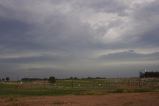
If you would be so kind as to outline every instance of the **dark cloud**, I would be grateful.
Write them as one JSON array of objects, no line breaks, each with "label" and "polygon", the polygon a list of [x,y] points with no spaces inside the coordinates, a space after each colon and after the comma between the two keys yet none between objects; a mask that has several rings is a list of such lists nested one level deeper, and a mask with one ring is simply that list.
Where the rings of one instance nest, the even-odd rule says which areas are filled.
[{"label": "dark cloud", "polygon": [[[132,68],[134,64],[129,63],[132,61],[137,62],[139,61],[144,63],[140,66],[144,67],[145,62],[152,64],[151,62],[157,64],[159,52],[158,43],[159,38],[158,34],[159,24],[158,25],[159,19],[158,8],[159,4],[157,0],[138,3],[137,0],[132,1],[112,0],[82,0],[78,1],[70,0],[33,0],[14,0],[10,1],[6,0],[1,0],[0,3],[0,66],[3,72],[13,72],[15,73],[22,69],[21,73],[26,73],[28,69],[30,73],[34,71],[38,72],[38,70],[49,70],[50,74],[52,69],[56,69],[65,74],[60,76],[64,76],[70,70],[71,70],[70,74],[74,72],[74,74],[84,75],[85,70],[87,70],[87,75],[96,75],[99,69],[101,73],[105,73],[119,69],[120,72],[125,66],[128,71],[128,67],[123,65],[117,68],[112,67],[113,63],[111,63],[111,67],[105,66],[101,66],[101,64],[105,64],[111,61],[117,62],[122,61],[128,62],[128,65]],[[140,53],[133,51],[129,51],[129,49],[142,51],[145,53]],[[52,73],[59,73],[56,71],[52,71]],[[125,51],[123,52],[114,52],[116,51]],[[72,71],[77,68],[78,71]],[[107,55],[99,55],[106,53]],[[95,58],[99,56],[99,60]],[[54,67],[50,67],[52,63]],[[113,54],[108,54],[113,51]],[[44,72],[39,71],[39,74]],[[104,70],[108,68],[106,72]]]},{"label": "dark cloud", "polygon": [[10,49],[18,48],[22,48],[20,49],[24,48],[25,49],[32,48],[32,47],[34,44],[31,39],[33,39],[34,36],[31,36],[28,34],[27,33],[32,30],[33,26],[31,25],[26,24],[28,23],[24,23],[18,20],[11,20],[5,19],[1,19],[0,22],[0,34],[1,32],[0,39],[0,45],[5,47],[6,48],[12,48]]},{"label": "dark cloud", "polygon": [[139,43],[144,45],[152,47],[153,46],[154,46],[158,47],[159,45],[159,41],[158,43],[159,37],[158,33],[159,35],[159,27],[155,27],[154,29],[149,30],[149,31],[144,33],[143,35],[144,36],[139,39]]}]

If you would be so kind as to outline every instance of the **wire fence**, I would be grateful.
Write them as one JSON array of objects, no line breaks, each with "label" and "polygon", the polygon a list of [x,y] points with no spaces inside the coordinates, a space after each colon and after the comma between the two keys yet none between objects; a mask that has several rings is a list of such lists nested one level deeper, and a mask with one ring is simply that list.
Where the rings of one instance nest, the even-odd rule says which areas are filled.
[{"label": "wire fence", "polygon": [[148,89],[158,89],[159,91],[159,78],[133,78],[116,78],[112,79],[108,78],[109,79],[71,79],[65,80],[67,79],[61,80],[56,80],[56,83],[51,84],[46,81],[42,81],[22,82],[16,82],[18,83],[12,82],[5,82],[8,84],[6,85],[1,82],[1,88],[4,87],[13,87],[18,88],[35,89],[39,88],[46,89],[50,89],[54,88],[61,89],[80,89],[84,90],[95,89],[107,90],[118,89],[141,89],[139,88]]},{"label": "wire fence", "polygon": [[112,88],[118,89],[116,88],[125,89],[129,89],[144,88],[159,89],[159,79],[101,79],[97,80],[99,79],[83,80],[75,80],[71,79],[73,80],[62,80],[56,81],[58,82],[54,84],[54,87],[63,88],[83,88],[88,89],[86,88],[103,89],[114,89]]}]

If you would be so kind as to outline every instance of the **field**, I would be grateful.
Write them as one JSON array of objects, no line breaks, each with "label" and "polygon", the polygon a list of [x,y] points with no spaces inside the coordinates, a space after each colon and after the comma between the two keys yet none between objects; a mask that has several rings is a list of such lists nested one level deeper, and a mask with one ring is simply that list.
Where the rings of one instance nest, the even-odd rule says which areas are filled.
[{"label": "field", "polygon": [[97,95],[89,96],[91,95],[79,96],[72,95],[62,96],[25,96],[21,97],[17,96],[4,97],[0,97],[0,106],[159,106],[159,93],[112,93],[105,95]]},{"label": "field", "polygon": [[52,95],[100,95],[110,93],[137,92],[158,92],[159,90],[159,79],[81,79],[79,80],[57,80],[56,83],[52,84],[47,83],[49,82],[43,81],[25,82],[24,81],[22,85],[20,82],[10,82],[0,83],[0,95],[13,95],[18,96],[16,95],[27,96],[27,95],[34,96],[39,96],[43,95],[47,96]]},{"label": "field", "polygon": [[0,106],[33,106],[33,104],[36,106],[98,106],[96,105],[103,106],[158,106],[159,104],[158,100],[159,98],[159,79],[142,79],[134,78],[128,79],[125,78],[121,79],[90,79],[62,80],[57,80],[55,84],[51,84],[46,81],[42,81],[24,82],[23,83],[19,82],[1,82],[0,85]]}]

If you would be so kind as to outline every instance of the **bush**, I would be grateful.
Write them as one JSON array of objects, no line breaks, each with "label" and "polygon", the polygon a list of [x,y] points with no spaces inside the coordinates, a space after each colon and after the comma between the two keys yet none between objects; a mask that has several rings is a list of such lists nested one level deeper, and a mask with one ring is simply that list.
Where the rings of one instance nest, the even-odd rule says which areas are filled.
[{"label": "bush", "polygon": [[48,78],[49,83],[55,83],[56,81],[55,77],[51,76],[50,78],[49,76],[49,80]]},{"label": "bush", "polygon": [[6,77],[6,80],[7,82],[11,80],[10,79],[9,77]]}]

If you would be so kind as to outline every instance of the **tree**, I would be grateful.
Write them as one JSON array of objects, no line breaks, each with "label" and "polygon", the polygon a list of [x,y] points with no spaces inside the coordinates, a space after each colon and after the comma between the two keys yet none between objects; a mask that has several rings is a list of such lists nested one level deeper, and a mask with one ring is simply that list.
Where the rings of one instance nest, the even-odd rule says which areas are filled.
[{"label": "tree", "polygon": [[5,80],[3,77],[2,79],[3,83]]},{"label": "tree", "polygon": [[7,83],[10,79],[9,77],[6,77],[6,78]]},{"label": "tree", "polygon": [[55,83],[56,81],[56,80],[54,76],[50,76],[48,80],[50,84],[51,83]]}]

